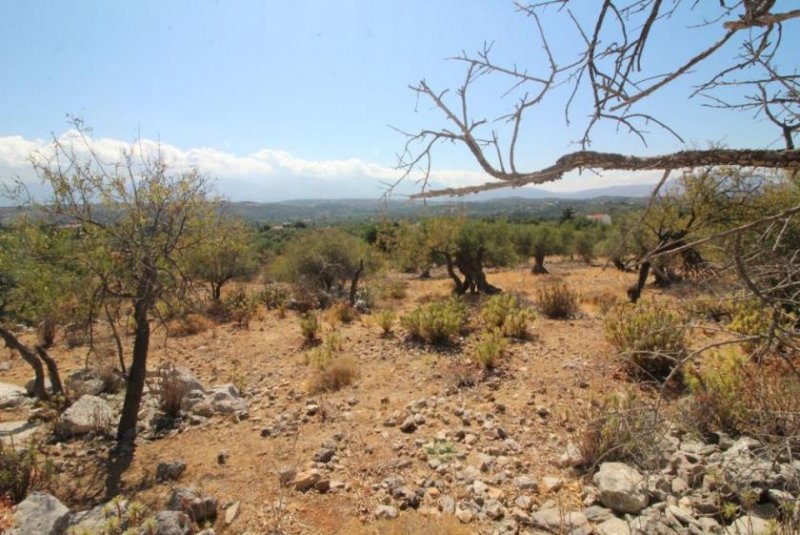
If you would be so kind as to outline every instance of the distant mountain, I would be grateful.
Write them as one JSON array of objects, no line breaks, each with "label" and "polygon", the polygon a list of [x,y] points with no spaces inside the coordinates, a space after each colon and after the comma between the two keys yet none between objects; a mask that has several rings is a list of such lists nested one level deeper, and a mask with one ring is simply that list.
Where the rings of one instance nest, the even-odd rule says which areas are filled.
[{"label": "distant mountain", "polygon": [[[501,199],[511,197],[529,199],[588,199],[604,197],[649,197],[655,185],[651,184],[636,184],[632,185],[623,185],[589,189],[573,192],[554,192],[539,188],[527,187],[486,191],[471,195],[462,197],[463,201],[481,201]],[[668,182],[667,187],[672,183]]]},{"label": "distant mountain", "polygon": [[[324,224],[348,221],[360,221],[382,217],[401,218],[412,218],[453,213],[484,217],[498,216],[519,219],[546,219],[559,217],[565,208],[571,208],[578,216],[593,213],[611,213],[630,207],[643,205],[650,195],[653,185],[632,185],[599,188],[570,193],[556,193],[536,188],[525,187],[508,190],[496,190],[463,197],[430,199],[426,202],[418,200],[380,200],[380,192],[371,198],[319,199],[296,199],[265,203],[249,201],[231,201],[223,204],[224,211],[254,222],[274,224],[302,221]],[[27,210],[16,207],[0,207],[0,223],[6,222]]]}]

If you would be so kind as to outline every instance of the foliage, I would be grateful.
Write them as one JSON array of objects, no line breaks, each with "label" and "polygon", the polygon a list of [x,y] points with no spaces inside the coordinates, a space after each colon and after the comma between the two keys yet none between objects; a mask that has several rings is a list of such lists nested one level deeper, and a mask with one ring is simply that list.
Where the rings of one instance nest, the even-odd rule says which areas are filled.
[{"label": "foliage", "polygon": [[603,462],[620,462],[631,463],[648,470],[660,467],[661,447],[659,439],[667,429],[662,414],[657,405],[648,401],[632,392],[612,394],[595,403],[592,414],[588,417],[586,425],[582,432],[578,446],[580,450],[584,467],[589,468],[597,466]]},{"label": "foliage", "polygon": [[301,318],[300,325],[301,331],[303,338],[305,344],[310,344],[318,340],[321,332],[321,327],[318,316],[313,313],[307,313]]},{"label": "foliage", "polygon": [[658,380],[665,380],[677,365],[686,350],[685,336],[686,328],[679,314],[663,305],[653,301],[640,301],[635,304],[626,303],[618,305],[609,313],[604,322],[606,338],[625,359],[630,375]]},{"label": "foliage", "polygon": [[327,228],[304,233],[296,240],[288,244],[284,253],[274,261],[270,268],[271,275],[278,280],[292,283],[298,286],[330,294],[334,293],[340,295],[344,292],[346,285],[354,276],[359,269],[362,259],[367,271],[374,271],[379,265],[378,258],[363,241],[339,229]]},{"label": "foliage", "polygon": [[761,365],[757,364],[735,348],[729,348],[725,350],[711,352],[698,370],[692,370],[686,374],[685,380],[692,396],[687,400],[684,421],[691,429],[703,434],[722,431],[734,434],[747,434],[768,442],[778,442],[795,447],[800,447],[800,379],[782,362],[774,361]]},{"label": "foliage", "polygon": [[442,462],[448,462],[457,452],[453,443],[445,439],[439,438],[434,438],[424,446],[424,450],[428,457],[436,459]]},{"label": "foliage", "polygon": [[529,308],[521,306],[519,298],[515,295],[506,293],[492,296],[485,302],[481,311],[481,319],[487,327],[497,329],[505,336],[512,338],[525,339],[529,337],[528,325],[534,319],[534,314]]},{"label": "foliage", "polygon": [[229,281],[252,275],[257,267],[253,245],[253,233],[244,221],[212,212],[203,222],[203,228],[199,229],[203,236],[201,242],[187,256],[187,273],[192,277],[209,283],[213,300],[220,300],[222,286]]},{"label": "foliage", "polygon": [[245,288],[239,288],[235,291],[230,293],[223,298],[221,303],[223,316],[226,321],[232,321],[242,328],[248,328],[250,322],[256,314],[258,307],[257,295],[253,296],[249,295]]},{"label": "foliage", "polygon": [[700,370],[690,369],[685,375],[684,380],[692,396],[689,404],[698,410],[689,410],[686,419],[693,428],[704,434],[714,431],[740,432],[741,422],[749,420],[747,403],[743,397],[745,376],[743,372],[747,364],[747,358],[737,351],[729,349],[724,351],[713,351],[706,357]]},{"label": "foliage", "polygon": [[749,352],[755,351],[765,340],[768,336],[774,320],[777,316],[776,326],[790,328],[795,320],[794,314],[781,310],[776,311],[769,307],[765,307],[758,301],[754,299],[737,302],[733,309],[732,317],[728,327],[731,331],[747,337],[758,337],[762,339],[742,342],[742,347]]},{"label": "foliage", "polygon": [[577,313],[579,309],[579,294],[573,290],[564,282],[555,282],[546,284],[537,291],[537,304],[540,312],[550,319],[566,319],[573,318]]},{"label": "foliage", "polygon": [[451,343],[464,327],[467,319],[467,311],[464,302],[456,297],[453,297],[421,305],[411,312],[401,318],[401,323],[412,337],[436,345],[443,345]]},{"label": "foliage", "polygon": [[25,499],[29,492],[35,488],[40,488],[49,482],[53,474],[53,466],[48,462],[40,463],[33,445],[23,449],[17,449],[0,441],[0,499],[7,498],[15,505]]},{"label": "foliage", "polygon": [[485,370],[489,370],[494,369],[497,362],[503,354],[506,348],[508,343],[501,332],[496,329],[491,329],[483,333],[480,339],[476,344],[473,355],[473,359]]},{"label": "foliage", "polygon": [[269,310],[280,309],[286,307],[291,297],[291,288],[282,283],[266,283],[257,293],[255,299],[258,303],[264,306]]},{"label": "foliage", "polygon": [[351,306],[347,303],[342,301],[337,301],[331,308],[329,312],[329,317],[333,318],[334,321],[346,324],[352,323],[358,316],[358,312]]},{"label": "foliage", "polygon": [[394,326],[396,315],[393,310],[385,309],[376,313],[374,316],[376,324],[381,328],[383,336],[388,336],[391,332]]}]

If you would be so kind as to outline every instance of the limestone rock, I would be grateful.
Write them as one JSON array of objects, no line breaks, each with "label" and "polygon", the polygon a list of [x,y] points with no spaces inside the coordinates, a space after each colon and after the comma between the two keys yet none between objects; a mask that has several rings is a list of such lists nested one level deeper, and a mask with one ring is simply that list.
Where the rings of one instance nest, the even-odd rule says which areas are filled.
[{"label": "limestone rock", "polygon": [[593,476],[593,481],[600,491],[600,501],[607,507],[617,512],[624,513],[638,513],[647,506],[649,500],[642,475],[633,468],[623,463],[608,462],[601,464],[599,471]]},{"label": "limestone rock", "polygon": [[9,383],[0,383],[0,409],[11,408],[17,407],[23,400],[26,397],[27,393],[26,389]]},{"label": "limestone rock", "polygon": [[193,531],[191,521],[188,515],[180,511],[175,511],[167,510],[158,512],[154,517],[156,524],[156,533],[159,535],[190,535]]},{"label": "limestone rock", "polygon": [[16,521],[16,527],[12,530],[11,535],[62,535],[65,531],[70,518],[69,510],[57,499],[49,494],[38,492],[33,492],[24,500],[17,505],[14,510]]},{"label": "limestone rock", "polygon": [[101,398],[87,394],[81,397],[62,414],[56,425],[56,434],[63,437],[82,435],[91,432],[104,432],[112,425],[113,413],[111,407]]},{"label": "limestone rock", "polygon": [[207,520],[212,520],[216,518],[218,504],[217,499],[212,496],[193,487],[187,488],[178,488],[174,489],[168,504],[168,509],[174,511],[182,511],[191,517],[196,523],[200,524]]}]

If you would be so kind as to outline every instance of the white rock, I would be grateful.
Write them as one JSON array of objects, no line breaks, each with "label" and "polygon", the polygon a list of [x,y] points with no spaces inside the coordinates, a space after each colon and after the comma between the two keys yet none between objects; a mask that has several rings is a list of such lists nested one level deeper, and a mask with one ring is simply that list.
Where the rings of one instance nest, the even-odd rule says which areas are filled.
[{"label": "white rock", "polygon": [[56,425],[56,433],[63,437],[67,437],[85,434],[91,432],[104,432],[111,426],[113,415],[111,407],[101,398],[89,395],[85,395],[80,398],[63,413]]},{"label": "white rock", "polygon": [[610,462],[601,464],[599,471],[593,476],[593,481],[600,491],[600,501],[607,507],[617,512],[626,513],[637,513],[646,507],[649,501],[642,475],[633,468],[623,463],[614,463]]}]

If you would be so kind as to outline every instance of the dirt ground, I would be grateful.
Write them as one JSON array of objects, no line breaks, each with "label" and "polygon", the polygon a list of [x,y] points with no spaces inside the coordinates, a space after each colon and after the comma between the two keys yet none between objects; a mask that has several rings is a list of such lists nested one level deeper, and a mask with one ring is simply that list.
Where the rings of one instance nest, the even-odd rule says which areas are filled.
[{"label": "dirt ground", "polygon": [[[512,344],[494,376],[471,387],[456,387],[457,378],[476,369],[469,358],[471,340],[464,340],[456,350],[436,351],[407,340],[398,325],[393,336],[383,338],[369,314],[340,327],[345,354],[357,359],[360,376],[355,384],[333,394],[309,395],[305,389],[309,371],[296,312],[281,319],[276,311],[262,311],[246,330],[225,323],[193,336],[167,339],[159,330],[154,337],[149,368],[168,361],[189,369],[207,386],[231,382],[242,384],[249,404],[249,418],[238,422],[218,415],[200,426],[188,426],[161,440],[139,441],[133,464],[123,474],[120,491],[156,508],[164,506],[171,490],[170,484],[156,483],[153,476],[158,461],[182,458],[189,463],[179,485],[195,484],[218,498],[222,506],[241,503],[241,515],[227,528],[219,519],[217,533],[263,533],[279,527],[291,533],[350,533],[368,519],[384,495],[376,489],[384,477],[399,476],[411,483],[433,477],[448,480],[430,469],[420,446],[436,435],[462,428],[481,430],[480,420],[490,419],[520,445],[508,470],[514,475],[525,474],[535,479],[550,475],[575,482],[574,475],[558,467],[557,459],[580,426],[593,399],[630,386],[604,337],[598,303],[609,296],[625,296],[625,288],[634,282],[635,275],[565,260],[550,263],[551,275],[534,277],[527,268],[488,272],[489,282],[534,302],[537,288],[558,276],[581,293],[581,312],[576,319],[561,321],[536,318],[531,341]],[[106,450],[81,442],[47,447],[68,469],[57,494],[69,504],[88,504],[101,497],[106,467],[99,460]],[[345,489],[328,493],[298,493],[280,487],[277,472],[284,467],[306,468],[322,442],[341,432],[331,479],[344,482]],[[442,273],[428,280],[395,274],[409,283],[406,298],[380,304],[395,309],[400,315],[433,295],[448,295],[451,283]],[[428,400],[427,421],[410,435],[383,424],[387,417],[418,399]],[[475,444],[456,443],[460,466],[469,465],[477,453],[496,449],[496,444],[482,436]],[[83,365],[87,350],[58,348],[53,351],[65,375]],[[10,358],[10,370],[0,373],[1,381],[23,384],[32,374],[18,357]],[[262,438],[262,429],[271,426],[283,414],[298,422],[297,432]],[[423,515],[437,506],[433,490],[419,511],[400,515]],[[457,413],[460,408],[479,416],[467,428]],[[565,499],[579,491],[579,481],[562,488]],[[19,419],[20,413],[0,412],[1,420]],[[312,399],[320,409],[313,414],[305,414]],[[228,455],[225,464],[218,463],[218,454],[225,449]],[[553,496],[532,495],[536,502]],[[648,296],[660,293],[648,287]]]}]

